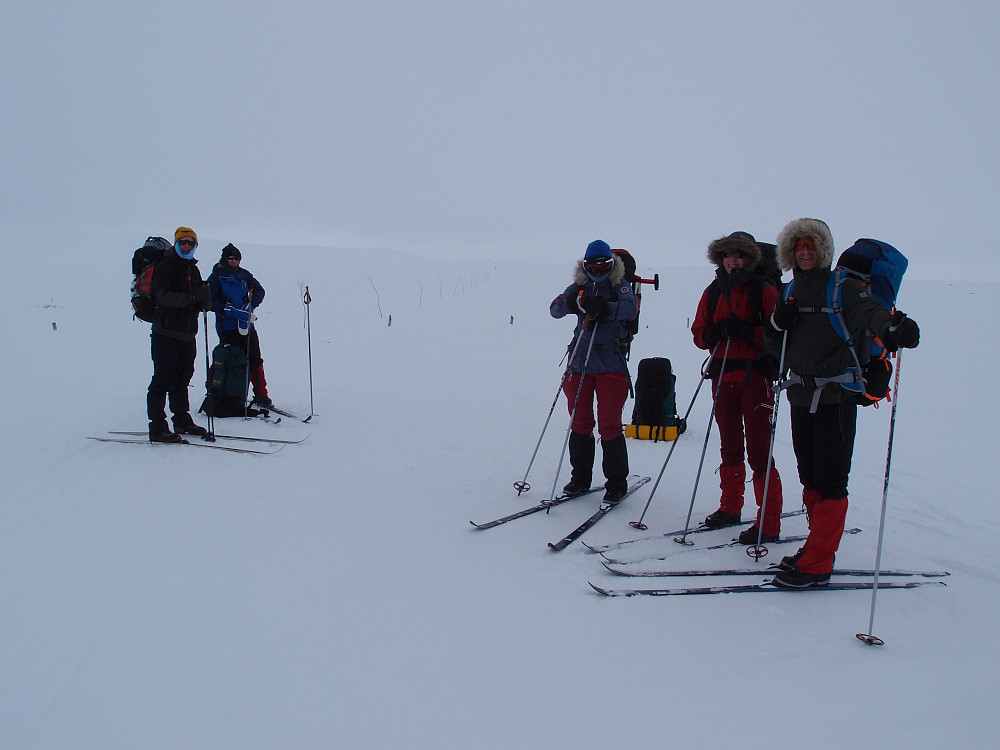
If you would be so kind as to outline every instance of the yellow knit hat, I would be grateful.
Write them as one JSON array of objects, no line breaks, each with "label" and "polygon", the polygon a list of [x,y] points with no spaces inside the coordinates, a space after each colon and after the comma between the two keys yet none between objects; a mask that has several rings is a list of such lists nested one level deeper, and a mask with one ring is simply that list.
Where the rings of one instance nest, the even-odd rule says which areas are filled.
[{"label": "yellow knit hat", "polygon": [[197,243],[197,234],[192,228],[180,226],[175,230],[175,244],[181,237],[194,239]]}]

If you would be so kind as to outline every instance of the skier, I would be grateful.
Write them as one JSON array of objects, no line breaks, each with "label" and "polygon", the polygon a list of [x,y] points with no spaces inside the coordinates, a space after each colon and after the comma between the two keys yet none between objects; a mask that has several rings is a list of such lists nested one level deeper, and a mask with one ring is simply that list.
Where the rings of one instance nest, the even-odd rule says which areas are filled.
[{"label": "skier", "polygon": [[237,247],[230,243],[222,251],[220,260],[214,267],[208,281],[212,294],[212,309],[215,314],[217,333],[221,343],[237,346],[245,352],[248,360],[249,378],[253,388],[253,403],[265,409],[274,407],[268,395],[258,335],[254,322],[255,318],[253,312],[264,300],[265,290],[250,272],[240,266],[242,255]]},{"label": "skier", "polygon": [[[624,262],[612,253],[609,244],[599,239],[588,244],[584,257],[577,262],[574,271],[574,282],[550,303],[550,313],[556,320],[570,314],[577,316],[573,347],[577,352],[568,365],[568,374],[563,386],[572,418],[569,451],[572,470],[571,480],[563,489],[568,494],[579,494],[591,486],[596,447],[593,431],[597,425],[602,445],[602,467],[606,480],[604,502],[612,505],[619,503],[627,490],[628,460],[626,441],[622,426],[622,412],[631,386],[626,361],[618,342],[627,340],[626,322],[638,316],[638,301],[626,279]],[[594,413],[594,396],[598,402],[596,420]]]},{"label": "skier", "polygon": [[[195,424],[190,414],[188,387],[194,372],[199,312],[209,310],[211,294],[208,286],[202,279],[194,254],[198,244],[196,232],[188,227],[178,227],[175,233],[174,253],[167,252],[153,269],[153,292],[154,308],[151,332],[151,353],[154,370],[147,392],[147,413],[149,421],[149,441],[175,443],[183,441],[181,434],[206,435],[206,429]],[[169,430],[166,418],[166,406],[168,398],[175,432]]]},{"label": "skier", "polygon": [[[777,363],[764,347],[764,322],[772,315],[778,291],[761,277],[750,272],[761,260],[761,251],[751,234],[737,232],[709,243],[707,257],[717,267],[715,279],[701,297],[692,328],[694,343],[698,348],[715,352],[709,371],[713,380],[713,392],[718,394],[715,409],[715,419],[719,427],[721,446],[720,484],[721,496],[719,509],[704,519],[705,526],[716,528],[739,523],[744,500],[746,469],[744,462],[744,435],[747,461],[752,469],[752,482],[758,508],[755,524],[738,535],[741,543],[773,542],[779,540],[782,505],[781,479],[772,465],[769,482],[766,476],[774,407],[772,383],[777,374]],[[765,518],[760,518],[760,506],[765,506]],[[764,504],[765,483],[768,497]]]},{"label": "skier", "polygon": [[[792,439],[810,531],[804,546],[795,554],[784,558],[772,584],[786,588],[798,589],[828,584],[844,529],[848,502],[848,481],[856,433],[857,393],[838,386],[843,374],[856,364],[847,344],[831,323],[828,307],[828,282],[834,257],[834,245],[829,228],[823,221],[807,218],[790,221],[777,238],[777,257],[782,270],[793,270],[793,296],[778,301],[770,320],[767,340],[773,354],[779,352],[784,340],[784,363],[790,378],[784,384],[789,402]],[[859,280],[847,276],[842,285],[842,314],[850,331],[869,330],[891,350],[916,347],[919,343],[919,328],[915,322],[897,311],[894,315],[871,297]]]}]

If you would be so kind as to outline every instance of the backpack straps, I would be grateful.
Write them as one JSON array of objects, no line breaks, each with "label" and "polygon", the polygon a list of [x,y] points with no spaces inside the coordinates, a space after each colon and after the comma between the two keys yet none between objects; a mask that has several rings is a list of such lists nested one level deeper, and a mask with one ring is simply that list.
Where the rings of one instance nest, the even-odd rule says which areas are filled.
[{"label": "backpack straps", "polygon": [[[766,282],[764,277],[756,273],[748,273],[746,282],[748,295],[748,300],[752,315],[752,322],[754,326],[763,326],[764,322],[763,309],[763,293]],[[707,308],[713,319],[722,291],[718,277],[706,288],[707,298]]]},{"label": "backpack straps", "polygon": [[[778,386],[780,391],[795,385],[815,388],[810,407],[810,413],[816,413],[823,389],[828,385],[837,384],[849,391],[867,396],[861,365],[857,352],[854,339],[843,316],[842,287],[846,273],[838,268],[831,273],[827,283],[827,298],[825,307],[799,307],[799,313],[823,313],[827,315],[831,326],[844,341],[854,360],[854,365],[849,367],[842,373],[836,376],[821,378],[800,375],[792,371]],[[793,295],[794,279],[786,285],[783,296],[786,301]]]}]

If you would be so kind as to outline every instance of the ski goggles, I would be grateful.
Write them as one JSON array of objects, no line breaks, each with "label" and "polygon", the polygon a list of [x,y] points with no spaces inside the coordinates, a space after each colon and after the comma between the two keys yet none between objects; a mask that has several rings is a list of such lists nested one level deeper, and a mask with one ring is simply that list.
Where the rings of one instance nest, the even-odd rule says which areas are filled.
[{"label": "ski goggles", "polygon": [[186,246],[191,247],[197,247],[197,241],[193,239],[189,238],[182,238],[177,241],[178,245],[182,247]]},{"label": "ski goggles", "polygon": [[749,257],[747,253],[741,250],[731,250],[723,253],[723,258],[733,258],[744,259]]},{"label": "ski goggles", "polygon": [[610,257],[597,257],[599,258],[585,259],[584,264],[585,269],[592,274],[599,275],[610,272],[613,265],[613,259]]}]

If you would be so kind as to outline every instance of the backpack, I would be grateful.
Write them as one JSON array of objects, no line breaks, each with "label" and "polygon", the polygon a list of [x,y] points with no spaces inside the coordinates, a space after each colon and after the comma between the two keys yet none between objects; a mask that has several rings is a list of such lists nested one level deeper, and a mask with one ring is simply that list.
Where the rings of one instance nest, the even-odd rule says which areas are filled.
[{"label": "backpack", "polygon": [[782,272],[778,263],[776,253],[776,245],[772,243],[767,243],[756,241],[756,243],[761,252],[761,259],[753,269],[751,269],[751,273],[761,276],[772,286],[780,291],[782,287]]},{"label": "backpack", "polygon": [[248,362],[245,351],[239,346],[220,343],[213,350],[207,385],[208,393],[199,410],[211,417],[255,416],[261,412],[253,409],[247,410]]},{"label": "backpack", "polygon": [[153,297],[153,274],[156,263],[162,259],[173,247],[166,238],[150,236],[146,240],[143,246],[134,252],[132,262],[132,270],[133,278],[131,286],[131,299],[133,311],[133,319],[138,319],[148,323],[152,323],[155,304]]},{"label": "backpack", "polygon": [[[636,274],[637,265],[633,256],[626,249],[612,249],[611,253],[623,262],[625,269],[624,280],[631,284],[632,290],[636,297],[639,309],[641,313],[641,284],[654,284],[654,289],[659,290],[659,279],[657,273],[652,280],[643,279]],[[630,321],[623,321],[626,332],[625,340],[620,340],[619,345],[626,360],[629,360],[631,343],[639,329],[639,315],[637,312],[636,318]],[[614,289],[612,289],[612,300],[616,301],[617,297]]]},{"label": "backpack", "polygon": [[635,387],[635,402],[632,417],[632,424],[626,428],[626,435],[640,439],[671,440],[683,432],[686,426],[683,419],[678,417],[676,411],[676,379],[669,359],[657,357],[640,360]]},{"label": "backpack", "polygon": [[[891,354],[881,340],[869,331],[852,332],[848,330],[842,311],[842,285],[845,278],[852,277],[861,280],[869,294],[887,310],[893,312],[901,281],[909,263],[899,250],[885,242],[862,238],[842,253],[830,276],[827,288],[827,305],[822,308],[799,308],[800,312],[823,312],[829,315],[831,325],[850,348],[856,364],[844,374],[827,380],[826,384],[816,380],[821,389],[831,382],[838,382],[844,389],[857,393],[856,400],[861,406],[873,405],[877,407],[881,400],[890,398],[889,385],[893,369],[890,360]],[[794,282],[789,282],[784,291],[785,300],[792,295]]]}]

